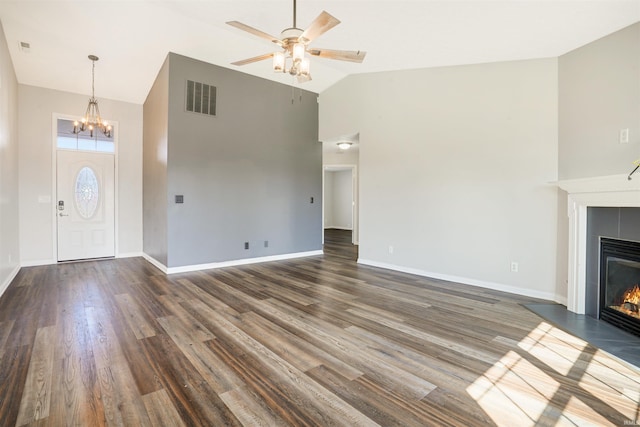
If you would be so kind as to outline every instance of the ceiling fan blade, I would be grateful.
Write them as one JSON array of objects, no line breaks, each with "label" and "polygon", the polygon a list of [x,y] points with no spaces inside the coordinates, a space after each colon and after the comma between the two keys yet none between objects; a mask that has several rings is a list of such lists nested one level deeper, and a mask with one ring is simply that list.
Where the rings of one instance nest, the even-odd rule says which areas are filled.
[{"label": "ceiling fan blade", "polygon": [[274,53],[267,53],[269,54],[265,54],[258,56],[237,61],[232,63],[232,65],[235,65],[240,66],[264,60],[273,57]]},{"label": "ceiling fan blade", "polygon": [[237,21],[229,21],[225,23],[237,28],[264,39],[268,40],[281,46],[283,45],[282,41],[276,37],[247,25]]},{"label": "ceiling fan blade", "polygon": [[311,55],[331,59],[361,63],[364,59],[366,55],[366,52],[360,51],[352,51],[334,50],[319,48],[311,48],[306,51]]},{"label": "ceiling fan blade", "polygon": [[305,44],[310,42],[330,29],[342,22],[325,11],[323,11],[310,25],[304,32],[300,35],[299,40]]}]

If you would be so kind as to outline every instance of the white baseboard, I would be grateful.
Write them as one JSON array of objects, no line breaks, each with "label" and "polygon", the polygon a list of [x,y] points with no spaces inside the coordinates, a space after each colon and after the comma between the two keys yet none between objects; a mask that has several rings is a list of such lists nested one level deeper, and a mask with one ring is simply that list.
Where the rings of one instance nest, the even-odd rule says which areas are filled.
[{"label": "white baseboard", "polygon": [[14,280],[21,268],[21,266],[17,265],[14,269],[0,286],[0,296],[3,295],[13,280]]},{"label": "white baseboard", "polygon": [[21,267],[30,267],[48,265],[56,264],[58,262],[57,261],[50,259],[46,259],[48,260],[35,260],[23,262],[21,262]]},{"label": "white baseboard", "polygon": [[[58,264],[58,261],[50,259],[46,260],[35,260],[23,262],[21,263],[21,267],[29,267]],[[120,253],[113,258],[121,258],[142,257],[144,254],[140,252],[136,252],[134,253]]]},{"label": "white baseboard", "polygon": [[142,254],[142,255],[144,259],[160,270],[164,273],[167,274],[167,267],[159,261],[149,255],[145,253]]},{"label": "white baseboard", "polygon": [[365,265],[387,269],[416,275],[426,277],[443,280],[500,291],[545,300],[556,301],[557,295],[550,293],[520,288],[508,285],[456,276],[425,271],[418,269],[390,264],[364,259],[358,259],[357,263]]},{"label": "white baseboard", "polygon": [[142,257],[145,255],[141,252],[130,252],[128,253],[121,253],[117,254],[115,258],[129,258],[138,257]]},{"label": "white baseboard", "polygon": [[567,296],[558,295],[556,294],[554,299],[554,303],[555,302],[562,305],[567,306]]},{"label": "white baseboard", "polygon": [[323,250],[317,250],[315,251],[311,251],[285,254],[261,257],[243,259],[211,263],[174,267],[168,267],[146,254],[142,254],[144,258],[166,274],[172,274],[189,272],[220,268],[243,265],[284,260],[305,257],[321,255],[323,254]]}]

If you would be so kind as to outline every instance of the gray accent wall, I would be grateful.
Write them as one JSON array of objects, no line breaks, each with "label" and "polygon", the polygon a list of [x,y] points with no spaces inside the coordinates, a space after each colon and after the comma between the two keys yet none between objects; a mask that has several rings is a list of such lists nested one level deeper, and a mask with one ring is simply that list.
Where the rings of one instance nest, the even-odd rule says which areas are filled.
[{"label": "gray accent wall", "polygon": [[0,25],[0,294],[4,290],[19,267],[19,240],[18,179],[18,130],[17,126],[18,114],[18,85],[1,22]]},{"label": "gray accent wall", "polygon": [[[630,173],[633,163],[640,155],[640,23],[635,24],[559,57],[559,180]],[[629,143],[619,144],[619,131],[629,128]]]},{"label": "gray accent wall", "polygon": [[586,283],[587,287],[586,296],[586,314],[593,317],[597,317],[599,288],[599,237],[605,237],[636,241],[640,241],[640,208],[630,207],[619,208],[615,207],[589,207],[587,211],[587,224]]},{"label": "gray accent wall", "polygon": [[143,106],[143,252],[166,266],[168,258],[167,229],[167,164],[168,148],[169,60],[167,57],[161,68]]},{"label": "gray accent wall", "polygon": [[[148,229],[159,236],[148,236],[145,224],[145,241],[161,241],[166,232],[166,260],[155,258],[170,268],[320,250],[322,238],[322,147],[318,140],[318,107],[316,94],[171,53],[168,57],[168,88],[167,161],[165,170],[145,171],[145,182],[166,174],[165,206],[145,207],[145,223],[157,208],[161,216],[166,214],[166,230]],[[187,112],[185,106],[186,79],[217,86],[217,113],[215,117]],[[147,123],[146,109],[159,100],[146,99],[145,108],[145,128],[156,125]],[[177,195],[183,196],[184,203],[174,203]],[[156,190],[152,194],[161,194],[160,184]],[[149,144],[150,151],[158,147]],[[165,85],[159,78],[156,84]],[[249,249],[245,249],[245,242],[249,242]],[[145,153],[145,159],[154,153]]]}]

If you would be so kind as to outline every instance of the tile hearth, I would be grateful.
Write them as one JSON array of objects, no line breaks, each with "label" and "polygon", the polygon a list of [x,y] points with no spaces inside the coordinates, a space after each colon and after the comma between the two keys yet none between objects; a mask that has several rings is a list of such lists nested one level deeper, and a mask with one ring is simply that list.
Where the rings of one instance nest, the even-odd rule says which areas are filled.
[{"label": "tile hearth", "polygon": [[596,347],[605,351],[618,358],[640,368],[640,338],[630,334],[612,325],[589,316],[572,313],[565,307],[559,304],[525,304],[524,306],[559,328],[576,336]]}]

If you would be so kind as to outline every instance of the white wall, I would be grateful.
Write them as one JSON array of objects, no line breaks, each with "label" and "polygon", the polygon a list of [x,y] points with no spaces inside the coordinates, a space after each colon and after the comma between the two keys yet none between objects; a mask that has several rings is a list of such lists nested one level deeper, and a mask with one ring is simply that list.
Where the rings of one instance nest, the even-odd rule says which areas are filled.
[{"label": "white wall", "polygon": [[19,269],[18,198],[18,130],[17,125],[18,113],[18,85],[1,23],[0,24],[0,294],[4,291]]},{"label": "white wall", "polygon": [[340,150],[331,146],[327,147],[328,143],[324,142],[323,145],[323,165],[359,165],[359,150],[351,148],[347,150]]},{"label": "white wall", "polygon": [[[54,243],[54,208],[52,150],[53,143],[52,134],[53,113],[75,116],[83,115],[88,101],[88,96],[23,85],[19,85],[19,149],[20,233],[20,257],[22,266],[55,262]],[[142,251],[142,105],[98,98],[101,113],[108,120],[118,123],[118,146],[117,160],[118,170],[117,251],[116,256],[140,255]]]},{"label": "white wall", "polygon": [[325,171],[325,228],[335,228],[349,230],[353,230],[352,212],[353,190],[352,174],[351,170],[343,170],[339,171]]},{"label": "white wall", "polygon": [[[320,140],[358,129],[360,137],[360,262],[383,266],[551,299],[557,298],[556,269],[557,188],[549,183],[557,180],[557,95],[557,59],[536,60],[357,75],[348,77],[321,94],[320,107]],[[510,272],[511,261],[519,262],[519,273]]]},{"label": "white wall", "polygon": [[333,192],[333,187],[334,173],[330,171],[324,171],[324,181],[323,214],[324,228],[332,228],[334,222],[333,215],[334,209],[333,205],[334,201]]},{"label": "white wall", "polygon": [[[640,157],[640,22],[559,57],[559,179],[570,179],[621,174],[628,174],[633,168],[633,161]],[[629,142],[621,144],[619,140],[620,129],[629,129]]]}]

